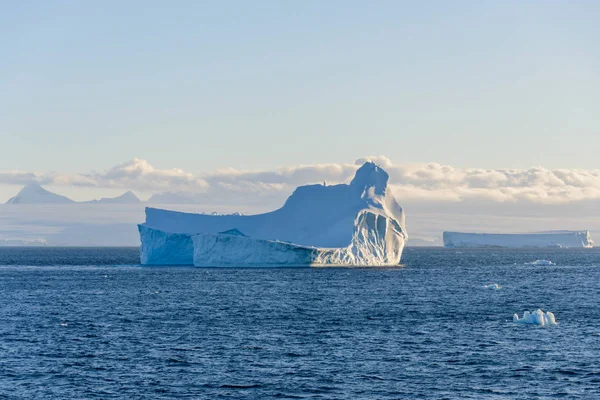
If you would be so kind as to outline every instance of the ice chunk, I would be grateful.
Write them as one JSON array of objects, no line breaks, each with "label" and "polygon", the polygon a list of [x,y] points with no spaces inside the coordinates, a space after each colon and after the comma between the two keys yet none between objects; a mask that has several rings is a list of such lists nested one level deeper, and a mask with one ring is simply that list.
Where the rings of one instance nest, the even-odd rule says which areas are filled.
[{"label": "ice chunk", "polygon": [[521,324],[529,324],[542,326],[553,325],[557,324],[554,314],[551,312],[544,312],[540,309],[538,309],[533,312],[525,311],[521,319],[516,312],[513,316],[513,322]]},{"label": "ice chunk", "polygon": [[498,290],[502,288],[503,287],[496,283],[491,284],[482,286],[486,289],[489,289]]},{"label": "ice chunk", "polygon": [[524,263],[527,265],[545,266],[549,266],[556,265],[556,264],[549,260],[541,259],[539,259],[532,262]]}]

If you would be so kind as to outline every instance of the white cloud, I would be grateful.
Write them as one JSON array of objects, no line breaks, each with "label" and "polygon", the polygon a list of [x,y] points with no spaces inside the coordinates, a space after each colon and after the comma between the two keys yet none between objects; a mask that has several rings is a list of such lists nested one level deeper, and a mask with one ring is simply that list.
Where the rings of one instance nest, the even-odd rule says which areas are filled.
[{"label": "white cloud", "polygon": [[35,182],[38,182],[38,178],[35,174],[21,171],[13,170],[7,171],[0,171],[0,183],[10,184],[23,185]]},{"label": "white cloud", "polygon": [[152,191],[181,190],[196,192],[208,189],[208,183],[201,178],[177,168],[164,170],[155,169],[145,160],[135,158],[127,162],[115,166],[103,172],[95,172],[79,174],[64,174],[53,172],[41,174],[12,171],[0,172],[0,183],[22,185],[32,183],[39,183],[43,185],[76,186],[106,188],[120,188]]},{"label": "white cloud", "polygon": [[270,171],[242,171],[230,169],[207,174],[203,178],[212,186],[227,183],[228,187],[256,192],[275,189],[291,191],[298,185],[321,182],[325,180],[331,183],[349,182],[356,169],[366,161],[373,161],[382,166],[389,173],[391,186],[399,200],[415,200],[453,202],[475,201],[500,202],[504,203],[527,202],[550,204],[559,204],[582,200],[600,199],[600,170],[563,169],[557,170],[550,170],[540,167],[525,169],[483,169],[457,168],[436,163],[418,164],[395,164],[385,156],[359,158],[352,164],[322,164],[280,168]]},{"label": "white cloud", "polygon": [[152,167],[146,160],[136,158],[132,160],[115,166],[104,172],[85,175],[98,186],[105,187],[113,187],[134,188],[146,190],[187,190],[193,192],[205,190],[208,186],[207,182],[202,179],[180,169],[176,168],[165,170],[159,170]]},{"label": "white cloud", "polygon": [[64,174],[53,172],[41,174],[18,171],[0,171],[0,183],[21,185],[33,182],[49,185],[78,186],[104,188],[118,188],[156,192],[173,191],[201,193],[203,199],[212,198],[217,202],[228,197],[244,195],[253,196],[287,196],[296,186],[326,181],[330,184],[348,182],[358,167],[366,161],[374,161],[389,173],[391,186],[400,201],[470,202],[562,204],[583,200],[600,200],[600,170],[566,169],[549,170],[542,167],[535,167],[527,169],[482,169],[458,168],[437,163],[411,164],[396,164],[384,156],[358,158],[354,163],[304,165],[278,168],[271,170],[250,171],[227,169],[199,174],[195,174],[178,169],[155,169],[148,161],[137,158],[115,166],[105,171],[77,174]]}]

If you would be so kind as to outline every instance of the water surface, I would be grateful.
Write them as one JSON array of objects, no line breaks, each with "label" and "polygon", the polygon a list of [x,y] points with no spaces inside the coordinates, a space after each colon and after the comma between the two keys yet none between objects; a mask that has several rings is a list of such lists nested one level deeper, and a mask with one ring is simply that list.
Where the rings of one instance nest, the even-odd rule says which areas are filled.
[{"label": "water surface", "polygon": [[[214,269],[139,267],[136,248],[0,248],[0,398],[211,398],[251,399],[256,398],[382,399],[445,398],[451,399],[600,398],[600,250],[466,250],[406,248],[401,268]],[[555,313],[559,325],[543,328],[513,324],[511,315],[538,308]],[[537,259],[552,259],[554,266],[526,265]],[[489,283],[501,284],[501,290],[483,289]]]}]

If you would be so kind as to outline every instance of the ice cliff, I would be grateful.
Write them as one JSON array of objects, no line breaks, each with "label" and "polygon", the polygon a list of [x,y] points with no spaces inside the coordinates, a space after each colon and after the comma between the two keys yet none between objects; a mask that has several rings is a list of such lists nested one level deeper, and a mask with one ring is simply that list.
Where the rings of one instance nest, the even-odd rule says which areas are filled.
[{"label": "ice cliff", "polygon": [[495,247],[518,248],[590,248],[594,246],[589,231],[549,231],[549,232],[515,234],[464,233],[460,232],[443,232],[444,247],[459,248]]},{"label": "ice cliff", "polygon": [[396,201],[388,187],[388,174],[374,163],[368,162],[359,168],[350,184],[328,185],[310,185],[298,187],[281,208],[272,212],[258,215],[215,215],[193,214],[146,207],[146,222],[139,225],[142,264],[157,265],[236,266],[297,265],[395,265],[399,263],[403,248],[407,237],[403,210]]}]

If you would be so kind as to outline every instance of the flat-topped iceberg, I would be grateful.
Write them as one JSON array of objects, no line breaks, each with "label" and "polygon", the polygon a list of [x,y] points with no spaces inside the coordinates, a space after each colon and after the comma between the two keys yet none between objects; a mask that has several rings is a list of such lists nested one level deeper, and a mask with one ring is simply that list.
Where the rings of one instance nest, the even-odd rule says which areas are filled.
[{"label": "flat-topped iceberg", "polygon": [[444,247],[455,248],[487,248],[491,247],[514,248],[592,248],[594,243],[591,238],[589,231],[547,231],[549,232],[503,234],[481,233],[449,232],[443,232],[443,237]]},{"label": "flat-topped iceberg", "polygon": [[138,226],[141,240],[141,263],[148,265],[241,266],[269,266],[350,265],[381,266],[398,265],[407,238],[404,214],[388,187],[388,174],[373,162],[368,162],[359,168],[350,184],[331,185],[321,184],[298,187],[281,208],[269,213],[254,215],[217,215],[193,214],[146,207],[146,222]]}]

